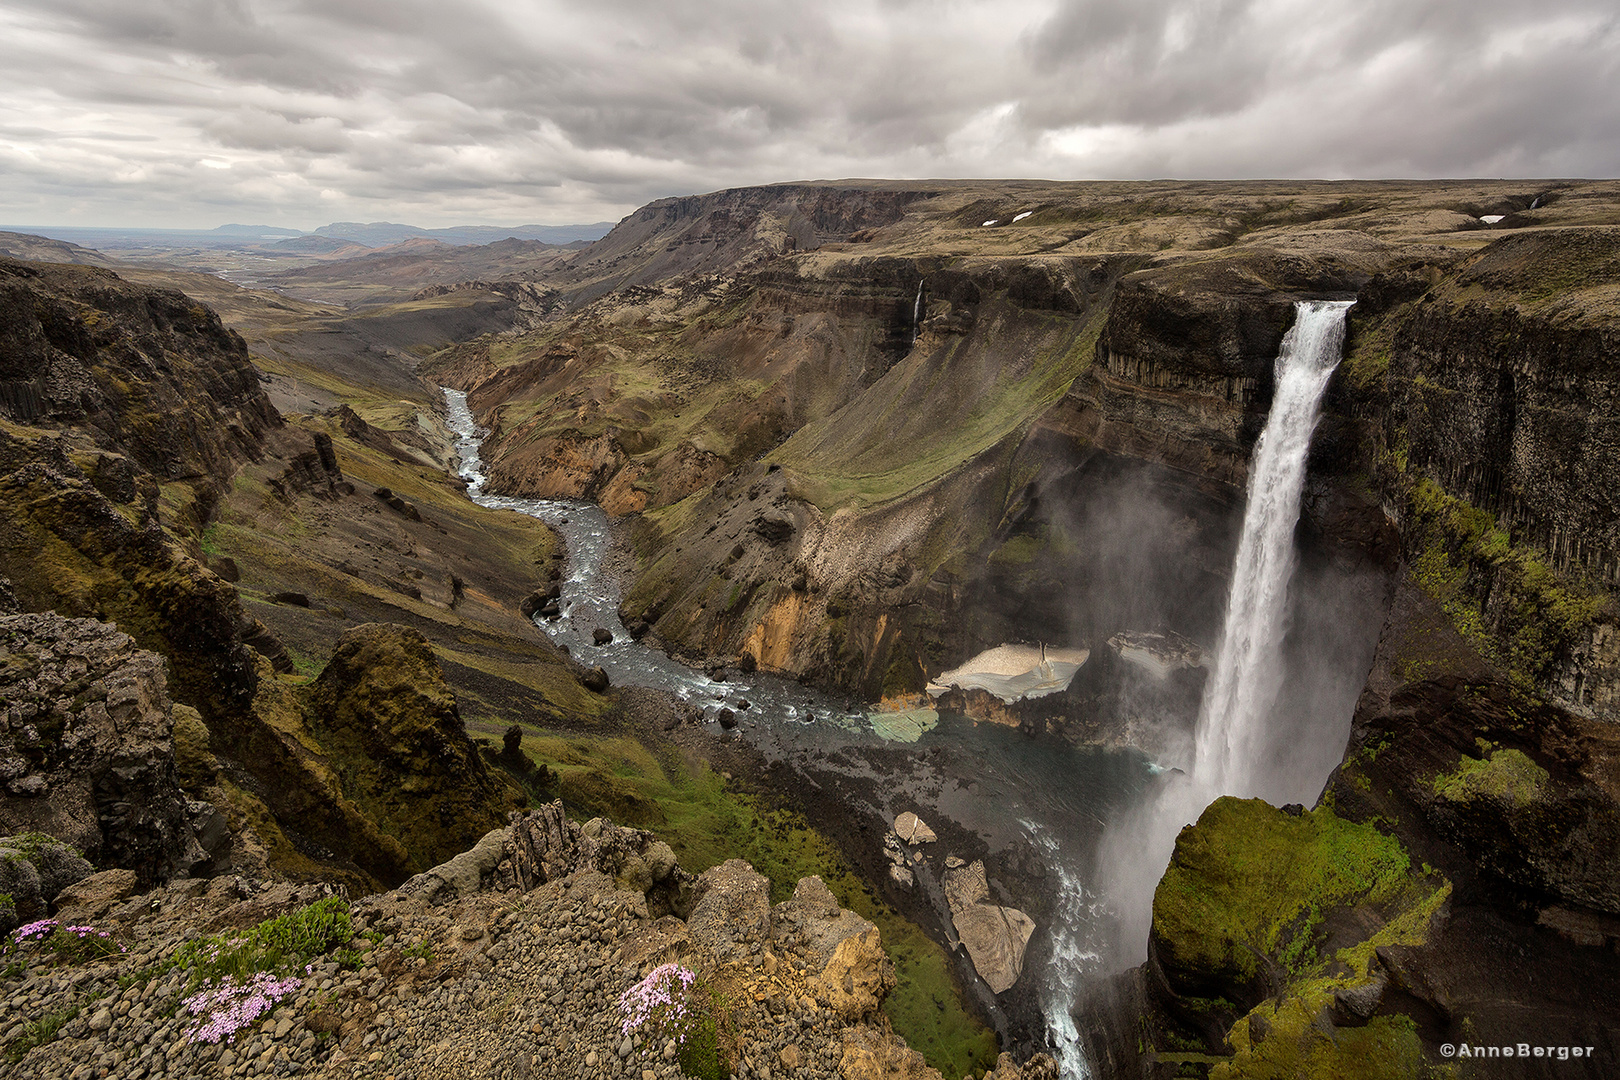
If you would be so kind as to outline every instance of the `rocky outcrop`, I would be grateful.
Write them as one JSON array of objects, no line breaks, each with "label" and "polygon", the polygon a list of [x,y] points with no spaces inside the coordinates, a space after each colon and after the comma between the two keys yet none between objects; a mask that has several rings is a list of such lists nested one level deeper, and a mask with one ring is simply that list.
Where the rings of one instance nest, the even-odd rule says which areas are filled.
[{"label": "rocky outcrop", "polygon": [[[802,879],[790,900],[770,908],[757,874],[744,863],[723,864],[699,876],[701,897],[687,918],[648,911],[648,896],[603,872],[590,842],[634,834],[599,820],[578,826],[554,804],[516,819],[473,849],[504,853],[493,875],[463,889],[422,888],[429,874],[405,887],[347,904],[321,889],[227,877],[208,882],[179,882],[125,899],[111,881],[85,891],[97,896],[95,930],[107,933],[112,958],[64,965],[48,949],[23,952],[24,977],[7,985],[11,1001],[29,1016],[60,1016],[48,1037],[13,1042],[21,1071],[42,1076],[70,1072],[91,1061],[120,1074],[137,1067],[191,1075],[219,1074],[260,1058],[285,1062],[280,1071],[335,1078],[404,1072],[434,1080],[505,1071],[542,1080],[606,1080],[629,1073],[671,1080],[687,1073],[681,1045],[645,1026],[626,1028],[621,995],[662,964],[678,963],[699,978],[695,1013],[716,1018],[718,1037],[710,1044],[724,1076],[939,1080],[939,1075],[892,1033],[877,1009],[893,978],[874,927],[840,906],[818,878]],[[197,1019],[178,1004],[191,991],[182,975],[157,962],[204,933],[241,939],[272,918],[301,924],[317,900],[323,927],[337,926],[342,934],[296,966],[284,995],[263,1020],[220,1045],[186,1038]],[[1021,1067],[1004,1054],[990,1075],[995,1080],[1054,1080],[1051,1060],[1040,1054]],[[701,911],[747,913],[752,932],[715,938]],[[542,853],[530,869],[546,879],[521,874],[519,851]]]},{"label": "rocky outcrop", "polygon": [[0,407],[16,422],[81,426],[99,431],[110,445],[165,482],[204,476],[219,484],[227,480],[237,460],[255,454],[266,430],[281,421],[261,388],[241,337],[225,328],[215,312],[178,292],[132,285],[100,268],[18,262],[5,258],[0,266]]},{"label": "rocky outcrop", "polygon": [[0,833],[33,832],[61,839],[97,863],[129,869],[147,884],[191,871],[215,857],[198,843],[197,834],[216,813],[210,805],[188,798],[175,781],[171,707],[162,660],[110,625],[47,614],[0,616],[0,699],[6,703],[6,728],[0,732],[0,770],[6,785],[0,796]]},{"label": "rocky outcrop", "polygon": [[465,731],[452,693],[425,638],[417,631],[386,624],[366,624],[347,631],[310,691],[308,708],[314,736],[341,779],[343,794],[382,830],[400,840],[417,866],[431,866],[473,846],[524,800],[518,791],[485,765]]},{"label": "rocky outcrop", "polygon": [[[10,836],[0,836],[0,939],[9,934],[18,925],[44,917],[52,901],[92,874],[93,867],[76,849],[41,833],[33,832]],[[120,871],[133,882],[136,876],[130,871]]]}]

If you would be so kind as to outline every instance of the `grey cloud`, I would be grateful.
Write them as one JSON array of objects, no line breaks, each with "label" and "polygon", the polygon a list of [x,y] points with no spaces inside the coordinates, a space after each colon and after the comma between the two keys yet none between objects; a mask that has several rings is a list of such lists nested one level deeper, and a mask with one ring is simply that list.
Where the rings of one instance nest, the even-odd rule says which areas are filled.
[{"label": "grey cloud", "polygon": [[[0,15],[0,63],[12,76],[0,137],[28,151],[0,153],[0,210],[49,203],[179,215],[187,205],[238,206],[309,225],[336,217],[418,216],[426,223],[465,220],[470,212],[545,220],[614,217],[659,194],[814,176],[1225,176],[1611,173],[1620,168],[1619,37],[1611,0],[1551,0],[1531,6],[1499,0],[1079,0],[863,0],[655,3],[644,0],[299,0],[275,6],[241,0],[13,0]],[[7,20],[26,22],[28,34],[6,34]]]}]

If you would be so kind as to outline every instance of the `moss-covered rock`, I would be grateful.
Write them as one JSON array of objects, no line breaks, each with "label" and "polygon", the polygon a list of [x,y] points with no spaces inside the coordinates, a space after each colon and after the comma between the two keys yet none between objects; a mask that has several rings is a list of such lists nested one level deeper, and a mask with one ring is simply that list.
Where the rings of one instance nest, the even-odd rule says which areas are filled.
[{"label": "moss-covered rock", "polygon": [[[1402,843],[1371,825],[1345,820],[1326,807],[1289,815],[1257,799],[1221,798],[1178,836],[1175,854],[1155,894],[1150,956],[1171,1012],[1213,1052],[1229,1046],[1262,1062],[1299,1061],[1343,1053],[1343,1047],[1313,1047],[1322,1035],[1332,1045],[1335,1015],[1343,1022],[1341,999],[1381,980],[1374,952],[1381,946],[1422,942],[1430,921],[1451,892],[1443,878],[1414,871]],[[1235,1059],[1229,1076],[1274,1075],[1256,1065],[1253,1072]],[[1309,1012],[1297,1032],[1284,1023],[1302,1008]],[[1286,1050],[1256,1050],[1273,1037],[1288,1045]],[[1372,1009],[1351,1020],[1359,1028]],[[1263,1019],[1243,1020],[1251,1011]]]},{"label": "moss-covered rock", "polygon": [[452,693],[425,638],[418,631],[387,624],[366,624],[347,631],[324,671],[309,690],[308,706],[312,731],[340,781],[343,792],[373,821],[404,844],[415,870],[424,870],[474,846],[482,835],[504,824],[507,813],[525,802],[515,786],[487,768],[467,736]]},{"label": "moss-covered rock", "polygon": [[173,738],[176,780],[187,791],[197,791],[211,783],[219,773],[219,764],[210,747],[210,733],[199,712],[190,706],[176,704],[173,708]]}]

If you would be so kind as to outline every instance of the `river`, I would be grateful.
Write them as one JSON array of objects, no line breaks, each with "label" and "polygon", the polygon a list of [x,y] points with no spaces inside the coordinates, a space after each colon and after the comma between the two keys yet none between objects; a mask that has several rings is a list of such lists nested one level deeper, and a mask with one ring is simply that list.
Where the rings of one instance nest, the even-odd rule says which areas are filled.
[{"label": "river", "polygon": [[[557,529],[567,547],[559,618],[535,620],[544,633],[584,663],[602,666],[615,684],[659,688],[702,711],[715,736],[726,737],[716,719],[721,708],[733,708],[738,726],[729,737],[747,741],[767,762],[790,768],[802,787],[841,801],[843,811],[875,848],[896,814],[915,811],[943,837],[909,888],[884,879],[879,883],[893,904],[921,919],[932,913],[938,936],[956,944],[934,866],[951,853],[985,860],[992,880],[1003,882],[1013,903],[1036,915],[1037,925],[1018,986],[998,997],[974,977],[963,950],[956,949],[957,962],[1000,1034],[1025,1045],[1062,1041],[1073,1029],[1059,1003],[1069,1001],[1076,983],[1097,972],[1105,952],[1095,939],[1106,930],[1102,907],[1085,886],[1103,826],[1125,805],[1134,804],[1152,782],[1153,768],[1141,753],[1071,746],[1059,740],[1030,738],[1013,729],[946,713],[909,743],[886,738],[882,718],[782,677],[760,672],[720,682],[633,638],[620,621],[618,583],[603,568],[612,540],[613,521],[599,506],[575,501],[516,498],[486,492],[479,433],[463,393],[446,389],[447,408],[469,497],[481,506],[527,514]],[[594,644],[597,627],[612,633],[610,644]]]}]

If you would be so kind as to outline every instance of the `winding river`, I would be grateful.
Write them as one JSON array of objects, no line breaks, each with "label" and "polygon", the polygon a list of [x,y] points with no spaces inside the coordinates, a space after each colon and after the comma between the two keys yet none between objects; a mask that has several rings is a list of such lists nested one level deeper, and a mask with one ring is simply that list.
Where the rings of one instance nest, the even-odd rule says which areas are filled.
[{"label": "winding river", "polygon": [[[1152,769],[1141,753],[1070,746],[1059,740],[1031,739],[1010,728],[941,713],[938,722],[897,742],[884,717],[860,711],[788,679],[761,672],[720,682],[632,638],[618,617],[618,584],[603,568],[612,539],[610,517],[594,503],[518,498],[488,493],[480,453],[482,439],[462,391],[444,390],[468,496],[481,506],[527,514],[546,522],[563,536],[567,553],[559,617],[535,622],[550,638],[584,663],[601,665],[615,684],[659,688],[701,710],[716,735],[725,735],[716,720],[721,707],[736,711],[734,737],[748,741],[768,763],[792,769],[809,789],[831,798],[876,847],[883,830],[902,811],[915,811],[938,830],[943,840],[917,870],[914,887],[910,910],[933,911],[942,935],[955,947],[955,932],[932,864],[952,853],[989,859],[992,879],[1005,879],[1013,895],[998,900],[1027,908],[1038,921],[1018,986],[998,998],[976,979],[964,949],[955,949],[957,962],[1004,1041],[1047,1042],[1069,1059],[1064,1076],[1084,1075],[1067,1009],[1077,983],[1098,973],[1107,950],[1097,941],[1109,924],[1096,897],[1085,887],[1104,824],[1138,799],[1151,780]],[[612,642],[598,646],[593,638],[598,627],[610,631]]]}]

